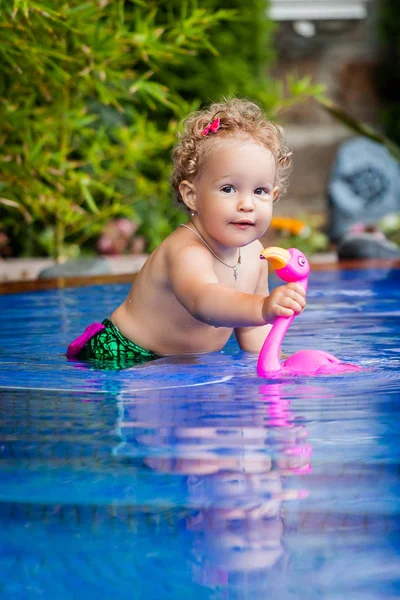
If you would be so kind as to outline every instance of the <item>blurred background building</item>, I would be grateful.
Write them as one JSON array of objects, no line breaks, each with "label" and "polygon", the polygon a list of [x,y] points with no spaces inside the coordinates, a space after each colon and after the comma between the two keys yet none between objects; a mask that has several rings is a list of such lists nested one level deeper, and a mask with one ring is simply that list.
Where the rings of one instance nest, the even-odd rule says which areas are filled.
[{"label": "blurred background building", "polygon": [[[376,26],[377,5],[380,0],[270,0],[269,15],[277,22],[276,47],[278,57],[275,74],[279,79],[293,71],[300,75],[311,75],[314,81],[325,84],[327,96],[353,116],[379,128],[380,111],[375,75],[379,54]],[[292,215],[300,212],[321,214],[326,211],[326,187],[337,150],[340,144],[354,134],[329,115],[313,101],[297,105],[286,112],[285,117],[288,143],[295,153],[294,169],[287,197],[276,208],[276,215]]]}]

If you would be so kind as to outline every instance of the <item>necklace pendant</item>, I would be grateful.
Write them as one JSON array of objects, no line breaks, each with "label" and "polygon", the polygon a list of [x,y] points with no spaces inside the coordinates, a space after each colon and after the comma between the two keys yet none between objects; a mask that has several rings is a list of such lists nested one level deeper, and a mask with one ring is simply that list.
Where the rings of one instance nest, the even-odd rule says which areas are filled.
[{"label": "necklace pendant", "polygon": [[238,265],[235,265],[233,268],[233,273],[235,281],[237,281],[238,277]]}]

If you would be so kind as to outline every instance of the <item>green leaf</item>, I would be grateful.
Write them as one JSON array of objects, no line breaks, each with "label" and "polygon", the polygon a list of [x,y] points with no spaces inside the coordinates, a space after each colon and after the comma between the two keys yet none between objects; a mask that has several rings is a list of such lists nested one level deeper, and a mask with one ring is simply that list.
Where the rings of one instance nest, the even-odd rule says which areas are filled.
[{"label": "green leaf", "polygon": [[400,147],[384,135],[375,130],[374,128],[358,119],[355,118],[346,111],[326,98],[318,98],[316,100],[322,108],[323,108],[337,120],[344,124],[354,132],[360,135],[364,136],[385,146],[396,160],[400,162]]},{"label": "green leaf", "polygon": [[31,223],[33,219],[29,212],[26,209],[21,203],[5,198],[0,198],[0,204],[13,208],[15,208],[21,212],[26,222],[27,223]]},{"label": "green leaf", "polygon": [[80,183],[83,196],[89,209],[92,213],[98,213],[99,209],[96,204],[92,195],[89,189],[88,184],[85,180],[81,180]]}]

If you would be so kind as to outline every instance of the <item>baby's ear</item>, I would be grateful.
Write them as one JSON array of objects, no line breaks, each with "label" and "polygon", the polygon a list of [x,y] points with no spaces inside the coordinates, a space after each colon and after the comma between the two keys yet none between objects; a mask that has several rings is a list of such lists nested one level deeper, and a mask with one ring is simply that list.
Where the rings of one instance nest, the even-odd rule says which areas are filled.
[{"label": "baby's ear", "polygon": [[274,201],[278,198],[279,192],[279,187],[277,186],[275,186],[273,190],[273,201]]},{"label": "baby's ear", "polygon": [[179,191],[181,195],[183,201],[186,206],[192,211],[196,211],[196,192],[194,184],[184,179],[179,186]]}]

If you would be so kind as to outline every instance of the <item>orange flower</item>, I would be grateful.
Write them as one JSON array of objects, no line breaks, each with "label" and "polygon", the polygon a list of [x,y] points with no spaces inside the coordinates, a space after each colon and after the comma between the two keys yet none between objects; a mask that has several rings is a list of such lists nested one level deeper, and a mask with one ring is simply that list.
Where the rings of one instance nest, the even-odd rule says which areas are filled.
[{"label": "orange flower", "polygon": [[288,232],[293,235],[300,235],[305,227],[305,223],[297,219],[292,218],[288,217],[273,217],[271,221],[271,227],[277,230],[284,230]]}]

